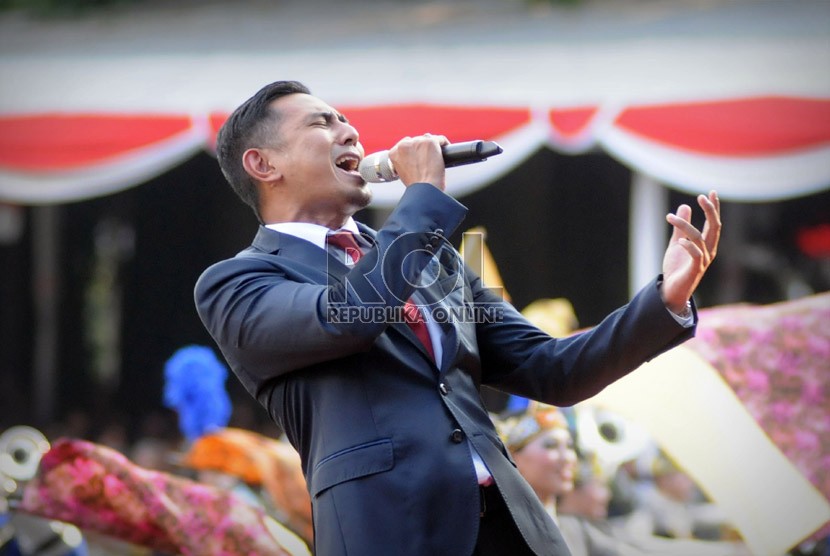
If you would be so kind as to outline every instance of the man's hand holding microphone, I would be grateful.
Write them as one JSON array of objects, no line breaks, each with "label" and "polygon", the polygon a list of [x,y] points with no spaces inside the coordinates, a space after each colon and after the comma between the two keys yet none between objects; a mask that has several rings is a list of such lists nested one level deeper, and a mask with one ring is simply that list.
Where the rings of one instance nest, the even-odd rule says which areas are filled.
[{"label": "man's hand holding microphone", "polygon": [[487,157],[502,153],[502,148],[495,142],[482,140],[451,144],[445,136],[427,133],[420,136],[402,138],[392,149],[367,155],[360,164],[359,170],[365,181],[377,183],[387,182],[400,179],[405,186],[421,182],[431,183],[441,190],[445,190],[445,168],[484,161]]}]

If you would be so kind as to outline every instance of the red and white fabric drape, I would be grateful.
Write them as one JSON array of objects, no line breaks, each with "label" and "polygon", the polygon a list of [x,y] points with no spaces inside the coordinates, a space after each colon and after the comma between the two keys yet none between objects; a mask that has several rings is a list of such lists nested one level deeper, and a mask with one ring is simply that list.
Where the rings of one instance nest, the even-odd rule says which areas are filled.
[{"label": "red and white fabric drape", "polygon": [[[776,200],[809,194],[830,187],[830,98],[767,96],[716,99],[679,103],[550,107],[466,105],[422,103],[337,106],[359,130],[366,153],[390,148],[400,137],[428,132],[445,134],[452,142],[479,139],[495,140],[504,147],[504,153],[483,163],[454,169],[448,186],[452,195],[460,196],[487,185],[522,162],[529,155],[544,146],[572,154],[600,148],[636,171],[667,185],[693,193],[715,188],[724,199],[751,201]],[[24,204],[61,203],[104,195],[143,183],[204,149],[210,151],[226,113],[72,112],[0,113],[0,201]],[[379,206],[393,205],[403,190],[394,184],[376,186],[375,203]]]}]

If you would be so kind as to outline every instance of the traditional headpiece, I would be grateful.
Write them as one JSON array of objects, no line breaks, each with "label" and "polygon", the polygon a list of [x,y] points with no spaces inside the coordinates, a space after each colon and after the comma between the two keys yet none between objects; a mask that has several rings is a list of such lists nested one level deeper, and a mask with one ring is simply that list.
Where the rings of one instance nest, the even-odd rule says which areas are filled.
[{"label": "traditional headpiece", "polygon": [[564,298],[549,299],[545,298],[532,302],[521,311],[523,316],[543,331],[554,337],[566,337],[573,333],[579,326],[575,312],[571,302]]},{"label": "traditional headpiece", "polygon": [[511,453],[520,450],[540,434],[547,430],[559,428],[568,429],[568,423],[563,413],[556,407],[536,402],[530,402],[527,408],[521,415],[509,416],[499,420],[498,425],[500,436]]},{"label": "traditional headpiece", "polygon": [[227,369],[219,360],[211,348],[204,346],[192,345],[181,348],[165,363],[164,372],[165,379],[164,394],[164,402],[166,406],[174,409],[178,412],[180,430],[190,443],[205,434],[226,426],[229,421],[232,410],[230,399],[225,389]]},{"label": "traditional headpiece", "polygon": [[580,486],[590,482],[595,479],[601,482],[606,482],[608,478],[596,453],[586,453],[579,456],[574,478],[574,482],[575,486]]}]

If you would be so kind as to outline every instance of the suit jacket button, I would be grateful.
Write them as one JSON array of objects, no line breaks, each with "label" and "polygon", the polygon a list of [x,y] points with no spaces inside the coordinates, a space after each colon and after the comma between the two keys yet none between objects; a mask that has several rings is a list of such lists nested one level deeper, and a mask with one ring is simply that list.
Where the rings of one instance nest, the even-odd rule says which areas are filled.
[{"label": "suit jacket button", "polygon": [[453,443],[460,443],[464,440],[464,436],[463,432],[459,429],[454,429],[451,434],[450,438]]},{"label": "suit jacket button", "polygon": [[444,383],[440,383],[439,386],[439,391],[440,391],[442,395],[446,396],[452,390]]}]

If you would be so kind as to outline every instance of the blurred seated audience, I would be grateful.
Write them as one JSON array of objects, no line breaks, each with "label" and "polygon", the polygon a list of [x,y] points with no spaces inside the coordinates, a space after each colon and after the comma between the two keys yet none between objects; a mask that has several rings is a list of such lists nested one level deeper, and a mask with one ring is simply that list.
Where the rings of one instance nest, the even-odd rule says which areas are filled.
[{"label": "blurred seated audience", "polygon": [[747,556],[748,552],[742,543],[689,540],[673,540],[657,537],[651,534],[636,537],[627,529],[613,527],[607,518],[610,488],[595,460],[587,459],[579,460],[569,422],[562,411],[552,406],[530,402],[522,413],[504,415],[496,420],[502,438],[520,471],[558,526],[573,556]]},{"label": "blurred seated audience", "polygon": [[661,556],[737,556],[750,554],[742,542],[711,541],[684,539],[672,539],[656,536],[648,532],[636,532],[619,523],[608,519],[608,506],[611,496],[611,488],[595,457],[580,455],[574,482],[573,489],[560,496],[558,507],[560,527],[574,556],[609,556],[614,555],[633,556],[638,555]]},{"label": "blurred seated audience", "polygon": [[650,480],[642,481],[637,493],[636,506],[626,520],[628,529],[639,535],[652,535],[675,539],[721,540],[733,536],[733,529],[720,509],[706,499],[689,475],[672,462],[664,453],[659,452],[651,459],[650,470]]}]

